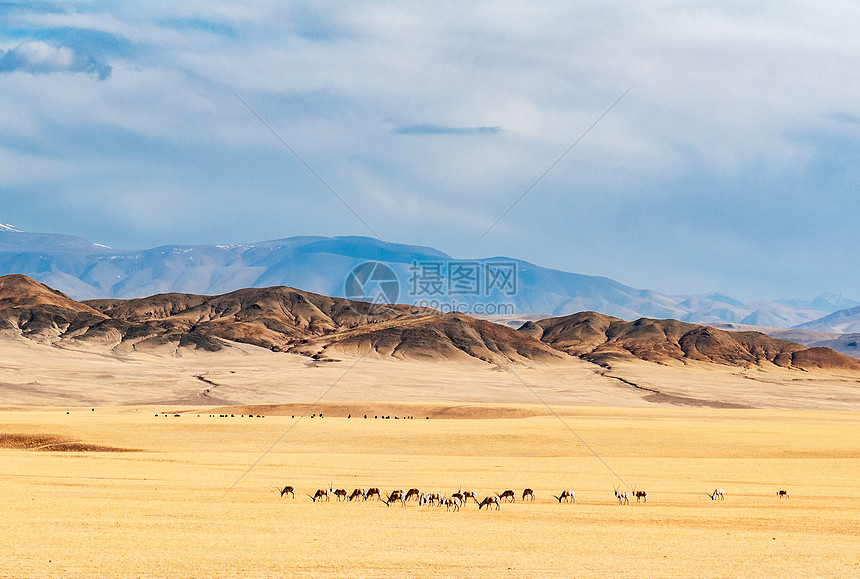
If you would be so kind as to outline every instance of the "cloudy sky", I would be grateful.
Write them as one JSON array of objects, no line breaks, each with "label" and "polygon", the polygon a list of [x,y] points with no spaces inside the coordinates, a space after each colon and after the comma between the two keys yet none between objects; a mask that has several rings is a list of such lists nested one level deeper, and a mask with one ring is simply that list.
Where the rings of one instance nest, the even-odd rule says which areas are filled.
[{"label": "cloudy sky", "polygon": [[[854,0],[726,2],[674,1],[606,2],[314,2],[0,2],[0,221],[28,231],[69,233],[117,248],[246,242],[302,235],[368,235],[395,242],[431,246],[459,258],[505,255],[568,271],[608,276],[629,285],[672,293],[726,293],[743,300],[810,297],[829,291],[860,299],[860,5]],[[487,231],[528,190],[520,202]]]}]

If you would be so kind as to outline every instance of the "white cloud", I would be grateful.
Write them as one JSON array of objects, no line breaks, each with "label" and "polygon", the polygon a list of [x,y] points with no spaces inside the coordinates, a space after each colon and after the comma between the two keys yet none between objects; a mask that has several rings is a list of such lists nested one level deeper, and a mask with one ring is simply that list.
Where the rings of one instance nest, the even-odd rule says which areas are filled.
[{"label": "white cloud", "polygon": [[[118,5],[93,2],[56,14],[19,14],[9,23],[19,37],[0,37],[0,69],[30,73],[0,75],[0,108],[17,113],[0,119],[3,159],[52,159],[64,174],[43,194],[62,197],[66,186],[84,192],[93,167],[110,167],[99,190],[111,192],[110,211],[140,210],[140,191],[163,190],[183,208],[199,206],[201,224],[231,196],[271,201],[269,212],[237,202],[234,239],[253,240],[255,228],[306,227],[306,233],[366,233],[363,226],[341,208],[276,139],[223,85],[228,82],[305,161],[354,204],[373,228],[408,243],[413,236],[458,255],[450,239],[472,240],[546,170],[635,80],[638,85],[496,228],[478,249],[517,256],[517,247],[575,270],[579,262],[567,244],[611,235],[618,241],[591,248],[592,262],[631,267],[623,247],[637,247],[636,259],[671,250],[659,239],[639,236],[624,208],[647,195],[656,207],[683,207],[668,217],[646,203],[636,204],[637,220],[662,223],[667,218],[683,221],[682,231],[706,231],[710,241],[724,234],[746,243],[723,248],[730,253],[775,247],[763,238],[821,186],[819,173],[832,156],[827,146],[859,149],[856,119],[860,119],[860,46],[856,41],[857,3],[838,0],[818,2],[631,2],[522,3],[325,2],[178,3],[163,1]],[[744,196],[758,197],[786,210],[761,212],[759,229],[730,218]],[[74,41],[74,31],[96,31],[120,47],[92,54]],[[26,161],[13,175],[17,187],[38,186],[36,161]],[[312,231],[312,219],[283,221],[296,210],[312,216],[325,208],[320,220],[349,230]],[[732,258],[706,246],[693,267],[729,263]],[[853,233],[834,228],[821,244],[848,242]],[[679,276],[684,256],[653,261]],[[110,63],[110,82],[94,83],[89,77]],[[695,204],[718,191],[723,206]],[[725,216],[719,227],[703,221],[714,210]],[[851,175],[834,165],[827,170],[842,172],[830,182],[844,183]],[[584,206],[600,215],[580,220]],[[220,204],[206,205],[214,187]],[[833,196],[850,199],[845,184]],[[721,273],[709,271],[687,277],[701,279]],[[201,185],[209,166],[217,176]],[[134,186],[123,186],[123,175],[133,175]],[[809,183],[809,191],[786,182]]]},{"label": "white cloud", "polygon": [[29,41],[24,42],[13,48],[0,53],[0,73],[8,73],[20,71],[32,74],[49,74],[58,72],[79,73],[85,73],[93,75],[102,80],[109,78],[112,70],[110,65],[99,62],[92,57],[78,54],[71,48],[64,46],[54,46],[42,41]]}]

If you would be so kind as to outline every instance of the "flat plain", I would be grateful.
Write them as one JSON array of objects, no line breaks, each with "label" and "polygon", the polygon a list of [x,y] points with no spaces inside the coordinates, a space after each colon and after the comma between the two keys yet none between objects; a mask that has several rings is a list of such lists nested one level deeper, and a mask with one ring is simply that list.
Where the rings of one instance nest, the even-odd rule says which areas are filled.
[{"label": "flat plain", "polygon": [[[364,359],[317,365],[299,357],[247,347],[229,354],[111,355],[96,350],[74,351],[22,341],[4,341],[0,366],[0,540],[2,576],[65,577],[501,576],[746,577],[855,577],[860,575],[860,413],[857,376],[766,369],[620,364],[611,371],[578,360],[564,366],[493,368],[485,364],[432,364]],[[404,507],[375,501],[311,501],[315,489],[342,488],[418,489],[450,494],[462,488],[487,497],[511,488],[518,498],[496,510],[478,509],[473,501],[457,511],[410,502]],[[618,505],[613,489],[647,490],[647,502]],[[559,503],[554,496],[567,489],[576,490],[576,503]],[[296,497],[282,498],[276,488],[295,486]],[[725,488],[725,500],[712,501],[706,493]],[[520,500],[525,487],[535,489],[535,502]]]},{"label": "flat plain", "polygon": [[[326,417],[327,405],[317,407],[324,417],[294,419],[279,407],[231,408],[144,407],[5,410],[0,413],[0,430],[8,448],[2,450],[0,545],[4,553],[2,573],[9,576],[171,576],[180,577],[373,576],[742,576],[797,577],[858,575],[858,523],[860,519],[858,425],[856,413],[785,410],[557,407],[557,417],[536,406],[455,405],[459,419],[424,418],[427,407],[379,405],[415,418]],[[473,501],[457,512],[410,502],[405,507],[374,501],[311,501],[315,489],[373,487],[388,491],[413,487],[450,494],[461,488],[485,496],[513,488],[518,494],[516,503],[503,503],[500,510],[479,510]],[[625,484],[648,492],[647,503],[619,505],[612,488]],[[577,504],[560,503],[553,497],[565,489],[575,489]],[[524,503],[519,495],[526,486],[534,489],[538,500]],[[281,498],[275,487],[295,486],[296,497]],[[726,500],[713,502],[705,493],[724,487]],[[776,497],[779,489],[790,490],[789,500]],[[524,418],[497,418],[518,411]],[[349,404],[331,405],[340,412]]]}]

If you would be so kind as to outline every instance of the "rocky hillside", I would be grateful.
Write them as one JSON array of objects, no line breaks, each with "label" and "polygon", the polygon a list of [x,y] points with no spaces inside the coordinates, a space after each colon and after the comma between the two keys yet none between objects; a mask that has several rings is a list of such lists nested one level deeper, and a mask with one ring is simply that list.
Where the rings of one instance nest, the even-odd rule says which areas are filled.
[{"label": "rocky hillside", "polygon": [[767,363],[806,370],[817,369],[860,370],[860,362],[824,347],[807,348],[797,343],[776,339],[759,332],[730,332],[674,320],[658,320],[644,318],[630,322],[593,312],[582,312],[574,315],[541,320],[524,324],[519,331],[542,341],[560,351],[606,365],[619,358],[635,358],[658,363],[696,361],[738,366],[746,366]]},{"label": "rocky hillside", "polygon": [[374,305],[302,291],[283,286],[244,289],[217,296],[171,293],[130,300],[107,299],[78,302],[24,275],[0,276],[0,333],[67,346],[94,345],[107,350],[178,351],[184,348],[216,352],[238,342],[302,355],[317,361],[337,360],[346,355],[368,355],[386,358],[432,361],[479,361],[502,366],[523,363],[551,363],[575,356],[606,366],[619,357],[662,363],[692,361],[740,366],[769,364],[806,370],[829,369],[860,371],[860,362],[825,348],[810,348],[755,332],[729,332],[674,320],[641,319],[631,322],[592,312],[525,323],[520,330],[459,314],[447,314],[404,306]]},{"label": "rocky hillside", "polygon": [[319,295],[286,287],[250,288],[215,296],[171,293],[130,300],[96,300],[80,303],[25,276],[0,276],[0,329],[32,339],[62,343],[96,343],[108,348],[151,351],[168,346],[218,351],[235,342],[251,344],[272,350],[296,353],[321,361],[339,358],[338,354],[363,354],[370,349],[382,357],[441,361],[474,359],[497,364],[517,363],[527,360],[548,361],[564,359],[565,355],[536,340],[530,339],[507,327],[461,315],[443,315],[427,310],[398,306],[375,305]]}]

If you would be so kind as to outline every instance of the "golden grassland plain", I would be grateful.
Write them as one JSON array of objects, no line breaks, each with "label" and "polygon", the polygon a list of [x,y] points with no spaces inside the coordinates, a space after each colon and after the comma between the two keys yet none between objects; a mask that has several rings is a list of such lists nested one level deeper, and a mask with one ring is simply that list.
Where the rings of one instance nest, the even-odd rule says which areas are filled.
[{"label": "golden grassland plain", "polygon": [[[598,576],[653,577],[855,577],[860,575],[860,431],[857,412],[710,408],[554,406],[557,417],[541,406],[454,404],[447,420],[444,405],[365,403],[320,404],[313,419],[292,417],[295,406],[220,407],[179,405],[0,409],[1,575],[26,577],[163,576],[174,577],[397,576],[543,577]],[[461,488],[485,496],[513,488],[518,501],[489,511],[471,503],[457,512],[414,504],[386,507],[382,502],[312,502],[308,494],[329,486],[348,489],[375,486],[385,491],[412,487],[449,494]],[[608,466],[631,487],[648,491],[647,503],[618,506],[612,487],[621,483]],[[560,503],[552,497],[564,489],[575,489],[577,504]],[[363,419],[364,412],[376,408],[399,419]],[[296,498],[281,498],[275,487],[296,486]],[[705,494],[719,487],[726,490],[725,501],[713,501]],[[534,503],[518,500],[525,486],[535,489]],[[790,490],[790,499],[778,499],[779,489]],[[578,437],[602,457],[597,459]]]},{"label": "golden grassland plain", "polygon": [[[351,358],[324,364],[239,344],[215,355],[185,351],[118,352],[89,343],[72,349],[10,337],[0,344],[0,577],[180,577],[391,576],[860,577],[860,383],[855,375],[779,369],[618,362],[610,370],[574,358],[563,364],[498,368],[482,363],[419,363]],[[535,489],[536,502],[503,504],[499,511],[479,510],[473,502],[456,512],[441,507],[387,506],[379,502],[311,502],[310,493],[330,488],[420,489],[450,494],[461,488],[484,496],[507,490]],[[647,503],[618,506],[612,488],[625,485],[649,492]],[[577,504],[559,503],[553,496],[568,488],[576,491]],[[296,498],[280,498],[275,487],[296,486]],[[724,487],[725,501],[712,501],[705,493]],[[790,491],[790,499],[777,498],[780,488]]]}]

